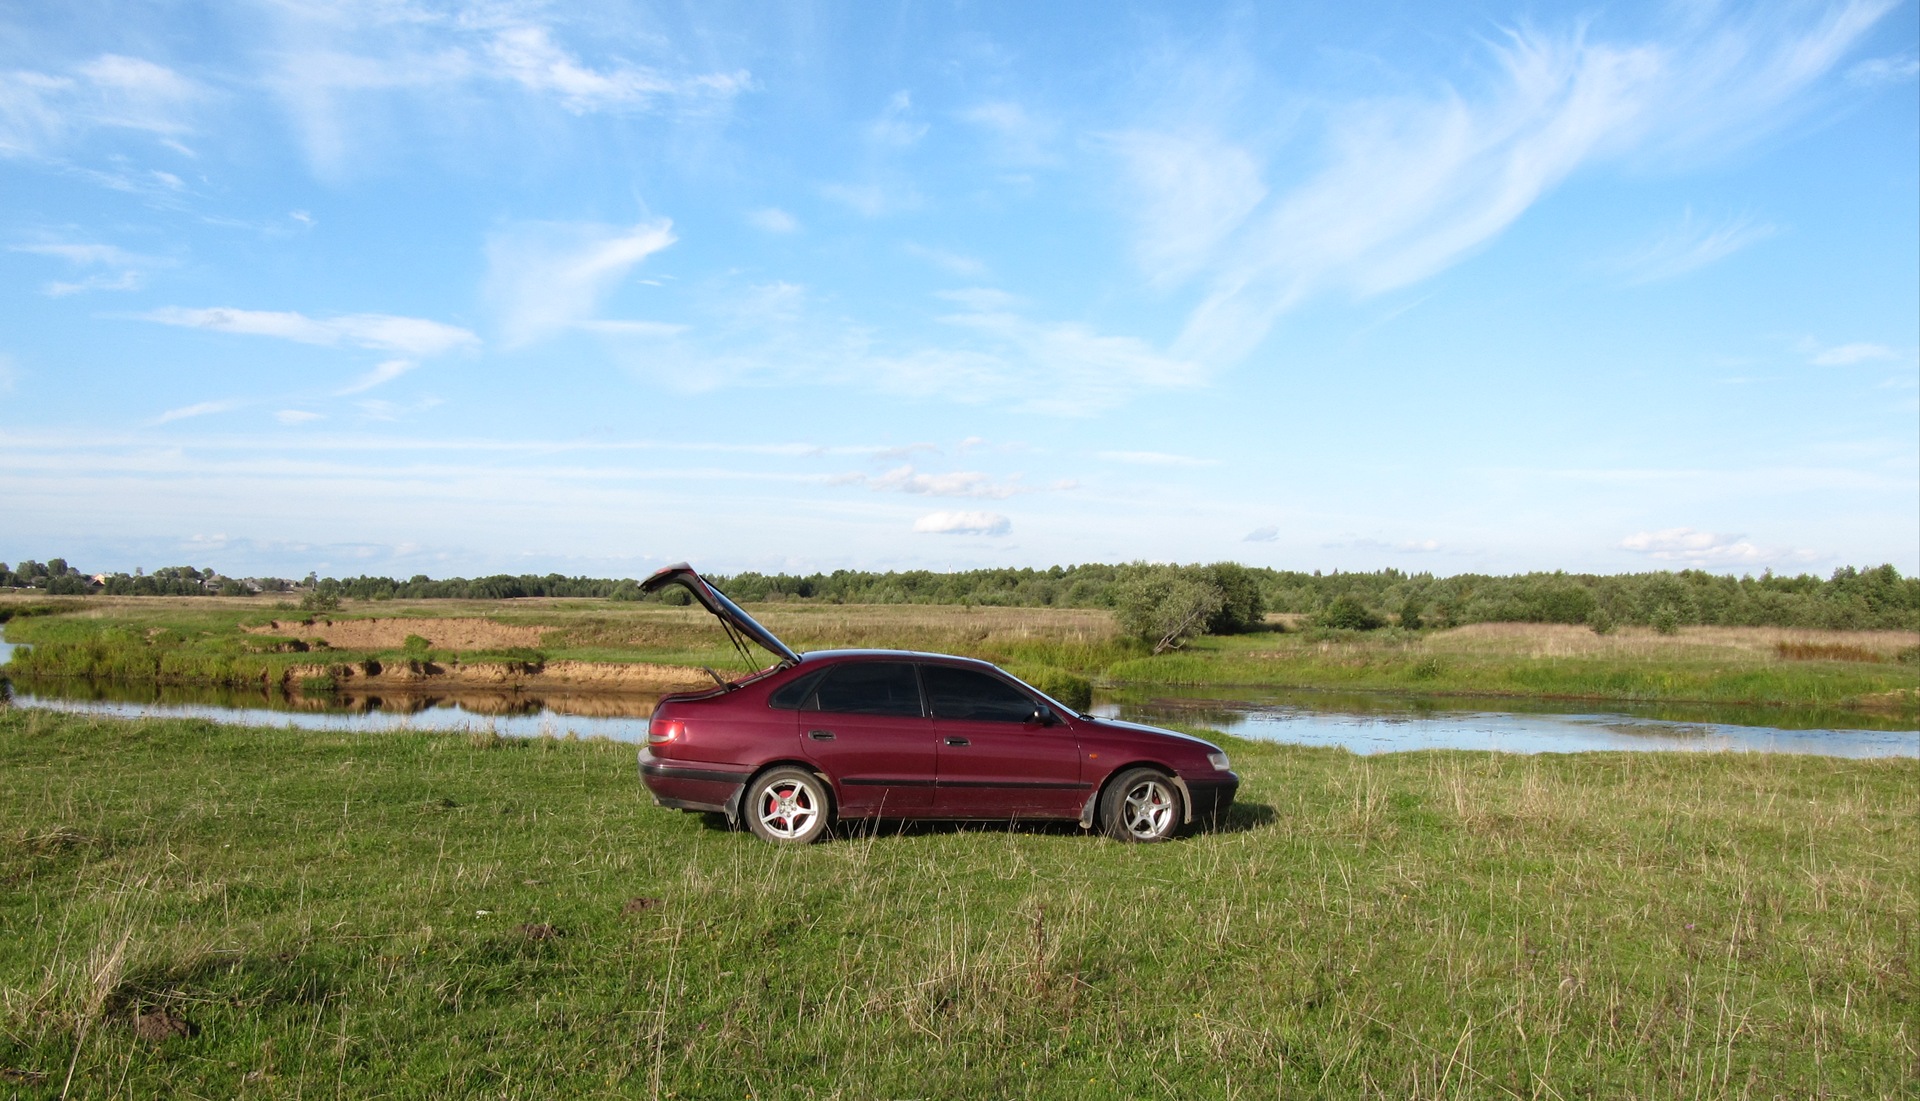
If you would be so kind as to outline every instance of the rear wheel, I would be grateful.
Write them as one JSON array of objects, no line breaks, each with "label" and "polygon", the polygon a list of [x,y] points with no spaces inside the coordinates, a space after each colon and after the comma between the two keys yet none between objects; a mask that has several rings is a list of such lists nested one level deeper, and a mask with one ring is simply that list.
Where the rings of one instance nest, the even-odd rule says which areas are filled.
[{"label": "rear wheel", "polygon": [[823,836],[831,816],[831,798],[825,781],[815,774],[798,768],[780,767],[761,774],[748,787],[744,805],[748,827],[762,839],[779,844],[807,844]]},{"label": "rear wheel", "polygon": [[1169,776],[1155,769],[1137,768],[1123,773],[1110,783],[1100,799],[1099,818],[1101,828],[1108,836],[1122,841],[1148,843],[1164,841],[1175,835],[1184,817],[1179,791]]}]

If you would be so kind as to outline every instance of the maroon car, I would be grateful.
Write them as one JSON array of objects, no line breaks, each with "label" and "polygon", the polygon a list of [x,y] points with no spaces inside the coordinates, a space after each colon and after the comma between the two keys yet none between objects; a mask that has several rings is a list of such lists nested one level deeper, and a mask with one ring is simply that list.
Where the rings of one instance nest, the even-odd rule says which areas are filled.
[{"label": "maroon car", "polygon": [[987,662],[949,655],[889,650],[836,650],[797,654],[684,563],[660,570],[641,585],[647,593],[679,585],[716,616],[741,652],[749,639],[780,658],[772,667],[706,691],[668,696],[656,706],[639,760],[640,775],[661,806],[723,815],[771,842],[806,843],[821,837],[834,821],[851,819],[1072,820],[1123,841],[1165,841],[1190,824],[1223,817],[1239,786],[1225,753],[1210,743],[1174,732],[1076,713]]}]

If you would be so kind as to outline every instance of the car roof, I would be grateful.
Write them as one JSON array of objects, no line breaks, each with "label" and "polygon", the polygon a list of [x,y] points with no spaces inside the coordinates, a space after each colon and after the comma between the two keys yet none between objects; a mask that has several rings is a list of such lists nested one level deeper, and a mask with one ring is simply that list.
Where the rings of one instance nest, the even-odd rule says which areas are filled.
[{"label": "car roof", "polygon": [[874,649],[862,649],[857,648],[809,651],[801,655],[801,664],[806,665],[824,662],[830,663],[848,660],[892,660],[933,661],[995,668],[991,663],[978,659],[956,655],[906,650]]}]

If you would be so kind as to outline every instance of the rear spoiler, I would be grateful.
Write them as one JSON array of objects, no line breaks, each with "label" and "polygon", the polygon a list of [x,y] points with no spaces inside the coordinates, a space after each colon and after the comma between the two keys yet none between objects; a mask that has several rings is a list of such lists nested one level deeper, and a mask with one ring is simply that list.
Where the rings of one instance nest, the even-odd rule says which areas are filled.
[{"label": "rear spoiler", "polygon": [[782,666],[798,665],[801,659],[799,655],[698,574],[689,564],[683,562],[661,568],[640,584],[641,592],[650,594],[675,585],[685,589],[732,633],[737,631],[779,658]]}]

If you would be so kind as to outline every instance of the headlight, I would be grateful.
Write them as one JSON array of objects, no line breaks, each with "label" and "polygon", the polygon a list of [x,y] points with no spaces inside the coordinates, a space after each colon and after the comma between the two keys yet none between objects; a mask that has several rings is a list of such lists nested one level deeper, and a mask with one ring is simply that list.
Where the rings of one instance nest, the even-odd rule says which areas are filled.
[{"label": "headlight", "polygon": [[1229,757],[1223,752],[1208,753],[1208,761],[1215,770],[1223,772],[1229,770]]}]

